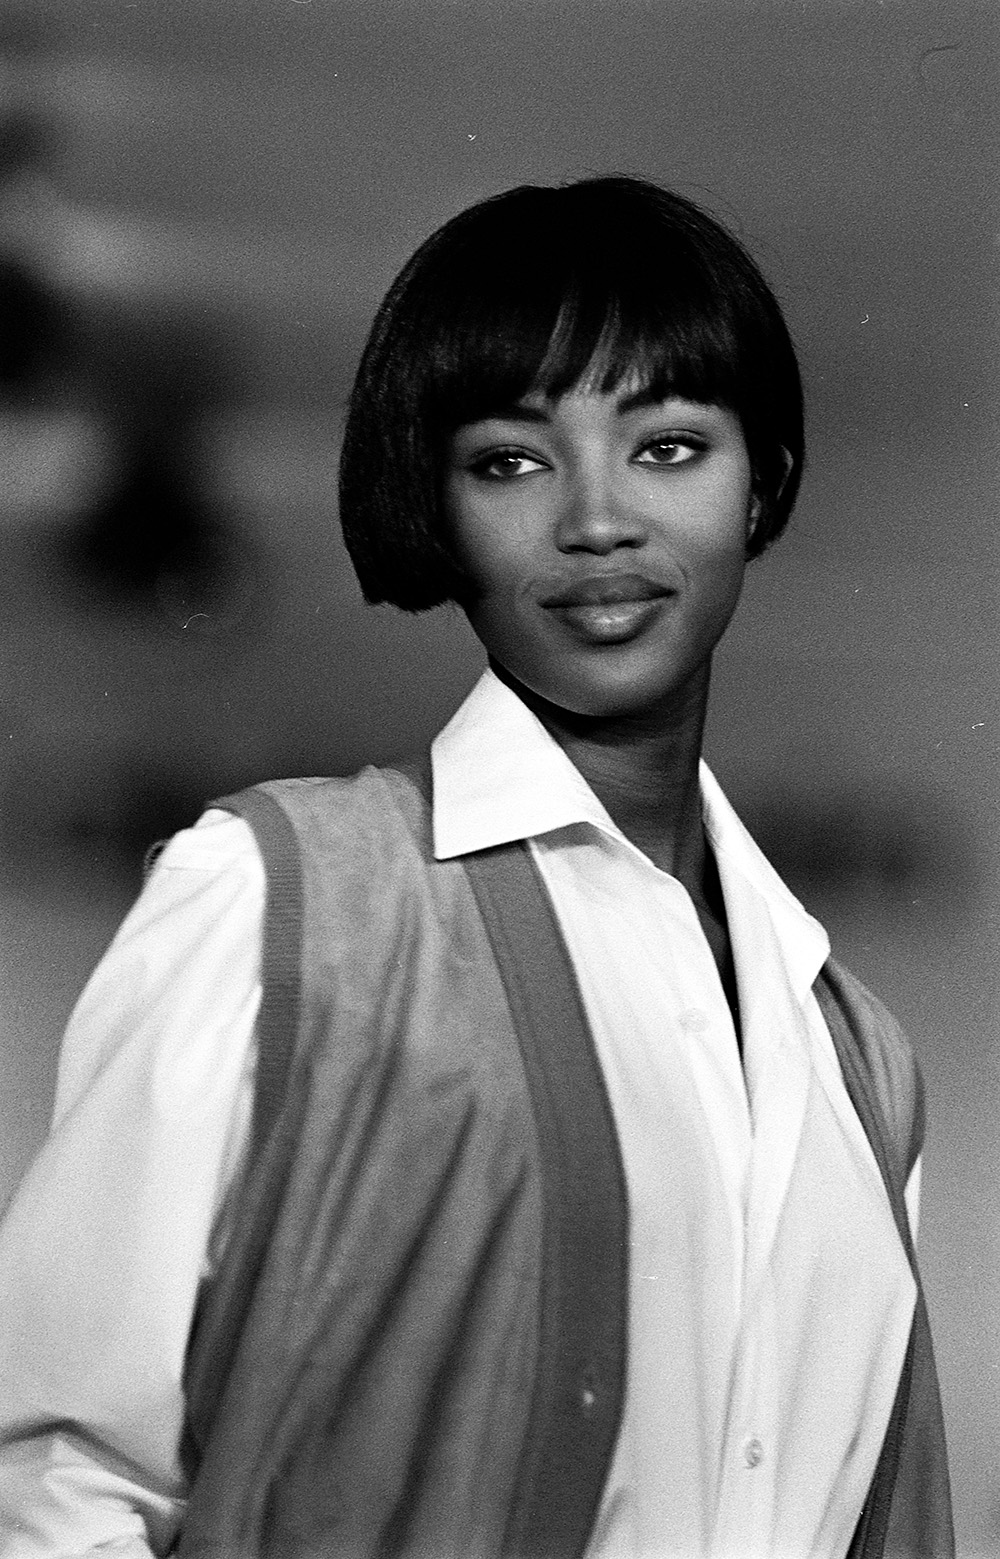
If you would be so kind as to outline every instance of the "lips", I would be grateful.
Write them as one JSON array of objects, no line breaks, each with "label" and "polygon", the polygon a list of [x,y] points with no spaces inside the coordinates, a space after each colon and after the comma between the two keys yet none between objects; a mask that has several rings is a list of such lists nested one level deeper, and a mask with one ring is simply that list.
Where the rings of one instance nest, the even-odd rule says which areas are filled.
[{"label": "lips", "polygon": [[562,586],[543,598],[542,605],[551,610],[579,641],[596,646],[621,645],[634,639],[657,618],[669,599],[676,595],[676,591],[663,583],[638,574],[617,573],[584,577]]},{"label": "lips", "polygon": [[569,583],[543,598],[541,604],[546,607],[562,608],[611,606],[634,602],[648,602],[674,593],[670,586],[632,572],[589,576]]}]

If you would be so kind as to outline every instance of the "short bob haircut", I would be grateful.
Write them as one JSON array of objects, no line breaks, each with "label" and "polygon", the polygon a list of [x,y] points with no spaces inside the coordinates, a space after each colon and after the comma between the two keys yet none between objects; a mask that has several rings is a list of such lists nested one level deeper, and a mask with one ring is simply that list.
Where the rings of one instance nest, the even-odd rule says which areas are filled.
[{"label": "short bob haircut", "polygon": [[449,440],[460,425],[503,411],[531,390],[556,398],[581,382],[607,393],[636,378],[660,400],[672,395],[728,408],[739,417],[749,453],[757,515],[747,555],[761,552],[785,527],[799,486],[804,454],[802,391],[795,353],[778,304],[754,262],[736,239],[691,201],[644,181],[614,175],[552,188],[521,185],[464,211],[432,235],[405,266],[379,310],[359,366],[348,409],[340,470],[340,513],[345,540],[366,598],[416,612],[449,600],[467,600],[469,588],[450,545],[442,491]]}]

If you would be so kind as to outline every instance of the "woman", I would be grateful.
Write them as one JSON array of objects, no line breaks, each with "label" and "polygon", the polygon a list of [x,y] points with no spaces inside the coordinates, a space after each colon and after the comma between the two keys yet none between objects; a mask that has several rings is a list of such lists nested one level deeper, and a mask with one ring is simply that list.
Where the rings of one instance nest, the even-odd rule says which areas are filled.
[{"label": "woman", "polygon": [[417,251],[379,311],[351,399],[342,459],[341,522],[366,597],[416,611],[455,599],[486,648],[490,668],[421,763],[340,780],[280,781],[231,798],[172,843],[77,1008],[65,1043],[52,1136],[8,1214],[0,1260],[10,1339],[2,1366],[4,1516],[10,1553],[165,1552],[228,1554],[711,1556],[950,1554],[952,1541],[940,1405],[904,1197],[914,1209],[922,1124],[919,1082],[909,1047],[884,1009],[830,960],[827,939],[759,855],[700,758],[712,653],[737,604],[744,568],[786,525],[803,465],[801,394],[794,354],[776,302],[742,247],[689,202],[639,181],[615,178],[512,191],[456,217]]}]

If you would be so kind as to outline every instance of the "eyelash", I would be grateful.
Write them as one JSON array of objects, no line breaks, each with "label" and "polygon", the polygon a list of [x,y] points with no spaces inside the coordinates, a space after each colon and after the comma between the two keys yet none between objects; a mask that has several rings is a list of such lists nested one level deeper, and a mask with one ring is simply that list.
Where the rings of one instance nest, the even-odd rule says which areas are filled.
[{"label": "eyelash", "polygon": [[501,472],[491,471],[490,467],[503,460],[529,460],[542,464],[538,457],[531,455],[523,449],[515,446],[505,446],[492,449],[476,457],[469,464],[469,470],[474,474],[488,480],[502,480],[506,477],[516,477],[519,473],[509,471]]},{"label": "eyelash", "polygon": [[637,456],[656,448],[686,451],[685,458],[676,460],[642,462],[648,464],[660,464],[664,466],[681,466],[705,453],[708,448],[708,441],[701,436],[691,433],[682,433],[678,432],[668,435],[661,435],[644,442],[637,452]]},{"label": "eyelash", "polygon": [[[493,448],[475,457],[469,464],[469,470],[475,475],[487,480],[516,479],[521,473],[514,471],[491,471],[491,467],[504,460],[514,461],[523,460],[543,466],[548,462],[519,446],[511,445]],[[688,452],[686,458],[674,460],[644,461],[639,463],[667,467],[682,466],[706,451],[708,445],[704,439],[694,434],[686,433],[670,436],[660,436],[646,441],[639,446],[632,458],[636,459],[646,452],[658,448],[684,450]]]}]

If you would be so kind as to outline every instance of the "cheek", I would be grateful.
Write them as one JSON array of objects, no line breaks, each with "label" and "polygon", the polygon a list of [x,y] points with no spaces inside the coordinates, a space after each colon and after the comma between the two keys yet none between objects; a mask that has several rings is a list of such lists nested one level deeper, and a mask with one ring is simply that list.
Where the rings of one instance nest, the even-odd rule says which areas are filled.
[{"label": "cheek", "polygon": [[472,629],[489,655],[522,681],[545,692],[537,685],[543,669],[558,651],[552,643],[546,616],[533,606],[531,555],[530,541],[511,533],[513,528],[490,523],[482,528],[469,523],[463,528],[461,558],[472,588],[462,607]]},{"label": "cheek", "polygon": [[516,585],[503,573],[492,570],[485,576],[480,575],[473,580],[474,592],[464,606],[465,614],[474,632],[488,653],[513,670],[526,657],[533,659],[537,652],[538,625],[520,611]]},{"label": "cheek", "polygon": [[701,552],[698,568],[708,588],[714,587],[719,593],[726,594],[735,586],[737,590],[742,581],[746,564],[746,525],[742,523],[735,525],[725,537],[716,536]]},{"label": "cheek", "polygon": [[449,515],[452,541],[460,564],[471,583],[473,600],[481,603],[511,601],[521,593],[530,576],[532,552],[531,536],[516,514],[495,512],[485,506],[478,508],[466,503],[456,512],[452,509]]},{"label": "cheek", "polygon": [[518,657],[518,648],[525,636],[525,627],[518,608],[527,576],[523,553],[519,547],[511,544],[511,535],[491,522],[480,523],[466,514],[462,526],[454,531],[459,560],[470,583],[469,592],[462,605],[471,627],[487,651],[505,664]]},{"label": "cheek", "polygon": [[472,625],[481,636],[480,625],[484,631],[489,627],[492,632],[502,631],[505,622],[513,623],[517,604],[523,582],[523,572],[518,566],[518,560],[507,556],[496,548],[490,546],[463,550],[460,555],[464,571],[470,583],[468,594],[463,604]]},{"label": "cheek", "polygon": [[704,494],[702,502],[692,506],[673,534],[678,560],[695,577],[700,576],[708,585],[714,580],[722,592],[735,580],[741,580],[745,568],[750,508],[750,487],[748,470],[744,480],[742,472]]},{"label": "cheek", "polygon": [[489,506],[472,502],[467,492],[453,483],[445,487],[445,508],[450,540],[461,567],[472,583],[478,597],[489,593],[509,574],[509,564],[505,555],[508,549],[504,545],[504,528],[489,510]]}]

